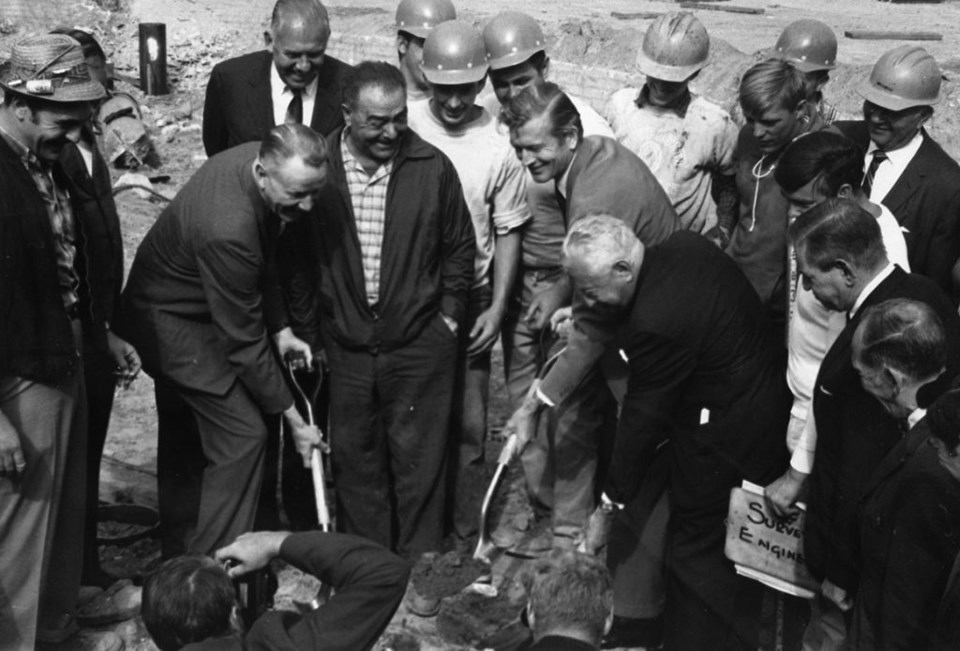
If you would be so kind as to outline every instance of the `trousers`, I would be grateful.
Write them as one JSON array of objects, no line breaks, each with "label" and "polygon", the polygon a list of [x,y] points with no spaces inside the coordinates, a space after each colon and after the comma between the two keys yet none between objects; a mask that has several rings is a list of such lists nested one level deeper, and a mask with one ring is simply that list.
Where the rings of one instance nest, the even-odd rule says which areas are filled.
[{"label": "trousers", "polygon": [[[63,625],[64,614],[74,615],[80,585],[85,502],[86,402],[83,375],[78,364],[76,373],[64,378],[55,386],[13,376],[0,376],[0,409],[19,434],[26,467],[17,480],[0,479],[0,650],[33,650],[38,626],[52,628]],[[80,322],[74,320],[74,338],[79,352],[82,341]]]},{"label": "trousers", "polygon": [[338,526],[345,532],[366,537],[409,558],[438,549],[442,537],[450,415],[457,355],[457,338],[438,312],[411,342],[396,350],[347,349],[331,341],[327,348],[330,377],[330,434],[332,467],[337,496]]},{"label": "trousers", "polygon": [[260,409],[244,386],[237,380],[224,396],[201,393],[177,385],[162,377],[155,377],[155,392],[158,415],[158,499],[161,522],[162,557],[167,558],[188,552],[208,554],[232,542],[239,534],[252,530],[263,476],[263,461],[267,430]]}]

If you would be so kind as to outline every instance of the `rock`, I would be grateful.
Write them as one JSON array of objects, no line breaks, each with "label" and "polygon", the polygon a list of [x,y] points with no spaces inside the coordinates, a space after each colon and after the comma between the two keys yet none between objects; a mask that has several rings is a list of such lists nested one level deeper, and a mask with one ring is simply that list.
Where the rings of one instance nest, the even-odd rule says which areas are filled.
[{"label": "rock", "polygon": [[193,113],[193,107],[192,102],[188,99],[177,106],[172,113],[173,118],[179,121],[187,120],[191,118]]},{"label": "rock", "polygon": [[[113,187],[115,190],[124,186],[128,187],[133,186],[137,188],[144,188],[152,190],[153,186],[146,175],[135,173],[126,173],[119,177]],[[133,189],[134,193],[139,197],[143,199],[149,199],[152,193],[143,189]]]},{"label": "rock", "polygon": [[169,143],[173,141],[180,130],[179,125],[175,124],[168,124],[162,128],[161,133],[161,138],[164,143]]}]

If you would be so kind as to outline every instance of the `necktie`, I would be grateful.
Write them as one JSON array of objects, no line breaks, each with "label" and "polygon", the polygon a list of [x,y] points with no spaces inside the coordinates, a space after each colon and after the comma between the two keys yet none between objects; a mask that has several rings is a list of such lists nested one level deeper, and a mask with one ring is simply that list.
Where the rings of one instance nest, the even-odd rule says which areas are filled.
[{"label": "necktie", "polygon": [[302,89],[295,89],[291,88],[290,90],[293,96],[289,104],[286,112],[285,123],[289,124],[294,123],[303,123],[303,108]]},{"label": "necktie", "polygon": [[886,153],[880,150],[875,150],[873,156],[862,183],[862,187],[867,198],[870,199],[873,184],[876,173],[881,163],[889,158]]},{"label": "necktie", "polygon": [[567,203],[566,199],[560,191],[558,186],[555,185],[555,196],[559,206],[562,214],[565,221],[567,220]]}]

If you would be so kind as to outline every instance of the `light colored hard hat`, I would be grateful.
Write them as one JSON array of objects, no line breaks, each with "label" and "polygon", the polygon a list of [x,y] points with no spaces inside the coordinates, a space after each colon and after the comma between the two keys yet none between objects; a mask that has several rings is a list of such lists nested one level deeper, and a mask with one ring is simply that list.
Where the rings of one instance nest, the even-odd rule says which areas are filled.
[{"label": "light colored hard hat", "polygon": [[427,37],[424,44],[421,70],[429,83],[439,85],[453,85],[477,82],[484,78],[488,69],[485,49],[482,37],[478,30],[463,22],[457,21],[447,21],[437,26]]},{"label": "light colored hard hat", "polygon": [[791,63],[803,73],[835,69],[836,61],[838,45],[836,36],[831,28],[820,20],[802,19],[789,24],[782,32],[774,48],[774,56]]},{"label": "light colored hard hat", "polygon": [[397,8],[396,17],[396,29],[400,32],[405,32],[424,39],[440,23],[456,19],[456,12],[454,6],[450,0],[402,0]]},{"label": "light colored hard hat", "polygon": [[538,52],[545,51],[546,40],[541,27],[534,18],[521,12],[511,11],[504,11],[495,16],[483,29],[483,38],[490,67],[494,71],[523,63]]},{"label": "light colored hard hat", "polygon": [[869,78],[857,88],[857,92],[868,101],[889,110],[897,111],[917,106],[931,106],[940,102],[941,71],[934,58],[920,46],[902,45],[883,54],[874,66]]},{"label": "light colored hard hat", "polygon": [[709,56],[709,35],[700,21],[691,12],[672,12],[659,17],[651,24],[644,37],[642,45],[637,55],[636,64],[639,70],[647,76],[667,81],[682,82],[704,67]]}]

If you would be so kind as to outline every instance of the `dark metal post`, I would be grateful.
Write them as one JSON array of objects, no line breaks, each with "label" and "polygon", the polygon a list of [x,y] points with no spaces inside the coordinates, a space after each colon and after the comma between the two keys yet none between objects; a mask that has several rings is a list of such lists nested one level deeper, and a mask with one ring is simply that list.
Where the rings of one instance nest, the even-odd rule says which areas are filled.
[{"label": "dark metal post", "polygon": [[139,28],[140,82],[140,89],[147,95],[160,95],[169,93],[167,78],[166,51],[166,25],[162,23],[140,23]]}]

